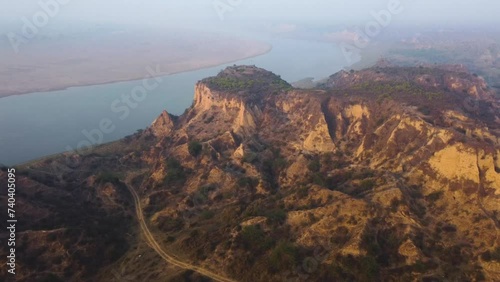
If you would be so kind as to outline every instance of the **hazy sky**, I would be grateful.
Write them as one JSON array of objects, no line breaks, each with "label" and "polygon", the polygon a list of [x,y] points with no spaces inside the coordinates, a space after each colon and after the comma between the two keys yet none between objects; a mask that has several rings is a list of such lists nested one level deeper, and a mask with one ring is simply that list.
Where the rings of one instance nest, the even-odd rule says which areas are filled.
[{"label": "hazy sky", "polygon": [[[69,23],[113,24],[141,26],[185,26],[202,29],[208,28],[217,29],[222,29],[254,22],[260,24],[264,22],[283,23],[355,24],[361,24],[371,19],[370,12],[386,9],[389,2],[397,0],[238,0],[79,0],[0,0],[0,32],[15,31],[23,26],[22,17],[32,20],[34,15],[41,10],[39,2],[49,3],[56,1],[69,3],[60,6],[59,11],[48,21],[47,28],[57,28]],[[500,2],[496,0],[399,0],[404,8],[403,12],[394,18],[394,22],[401,24],[442,23],[450,24],[459,23],[498,23],[498,12],[500,8]],[[217,2],[222,9],[232,7],[224,13],[224,21],[214,7]]]}]

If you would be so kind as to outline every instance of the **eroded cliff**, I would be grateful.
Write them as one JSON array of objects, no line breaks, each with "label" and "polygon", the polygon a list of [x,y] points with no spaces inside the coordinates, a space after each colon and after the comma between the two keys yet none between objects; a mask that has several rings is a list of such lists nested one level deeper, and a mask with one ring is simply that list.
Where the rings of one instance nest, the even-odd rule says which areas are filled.
[{"label": "eroded cliff", "polygon": [[[43,179],[37,171],[45,171],[63,158],[57,157],[23,167],[27,179],[55,189],[81,191],[104,213],[115,213],[125,218],[133,209],[120,186],[129,176],[140,195],[146,220],[161,247],[188,262],[241,281],[405,281],[436,280],[465,281],[500,281],[500,241],[498,237],[500,204],[500,115],[498,103],[483,80],[458,68],[422,68],[376,67],[357,72],[342,72],[333,76],[319,88],[308,90],[295,89],[275,74],[252,66],[233,66],[214,77],[202,80],[196,85],[193,104],[182,116],[175,117],[165,112],[145,131],[81,156],[65,156],[79,161],[65,165],[59,177]],[[131,236],[124,238],[131,247],[94,276],[96,280],[109,281],[117,270],[121,277],[151,277],[155,279],[190,279],[192,273],[184,273],[172,266],[165,269],[137,237]],[[46,266],[46,271],[55,272],[65,267]],[[41,232],[26,232],[26,238],[34,238]],[[123,225],[125,231],[135,234],[134,228]],[[67,228],[62,224],[44,228]],[[69,245],[61,249],[69,252],[74,249]],[[88,276],[89,269],[81,268],[81,272]],[[105,166],[110,174],[99,173]],[[122,205],[123,213],[115,211]],[[79,225],[85,231],[91,227]],[[27,196],[34,203],[40,201]],[[144,261],[136,258],[144,255]]]}]

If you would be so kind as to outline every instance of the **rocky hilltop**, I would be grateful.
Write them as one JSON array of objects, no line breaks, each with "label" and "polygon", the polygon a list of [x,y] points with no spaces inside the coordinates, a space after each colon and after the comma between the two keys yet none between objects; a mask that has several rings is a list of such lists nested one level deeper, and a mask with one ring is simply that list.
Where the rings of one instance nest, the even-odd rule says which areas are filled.
[{"label": "rocky hilltop", "polygon": [[237,281],[500,281],[500,108],[494,93],[482,79],[459,67],[395,67],[379,65],[365,70],[337,73],[317,88],[306,90],[296,89],[273,73],[253,66],[234,66],[196,84],[193,104],[179,118],[164,112],[145,130],[118,142],[104,145],[84,154],[71,154],[47,159],[18,168],[22,185],[19,192],[21,218],[31,218],[22,223],[19,262],[26,271],[19,278],[27,282],[49,277],[63,281],[120,281],[141,279],[145,281],[207,281],[199,272],[168,264],[144,243],[136,220],[134,203],[127,187],[138,191],[144,220],[162,249],[182,261]]}]

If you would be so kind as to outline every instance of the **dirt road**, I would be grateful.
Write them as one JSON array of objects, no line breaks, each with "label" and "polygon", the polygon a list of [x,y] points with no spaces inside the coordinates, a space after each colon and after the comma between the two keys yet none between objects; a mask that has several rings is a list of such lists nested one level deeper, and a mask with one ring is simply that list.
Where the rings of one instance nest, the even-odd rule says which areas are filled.
[{"label": "dirt road", "polygon": [[131,184],[127,181],[125,184],[133,197],[138,221],[139,221],[141,230],[148,245],[152,247],[165,261],[171,264],[179,267],[185,269],[191,270],[210,278],[216,281],[227,282],[232,282],[236,281],[212,272],[211,271],[198,266],[187,263],[180,260],[173,255],[169,254],[162,249],[160,245],[159,245],[150,231],[147,225],[142,212],[142,208],[141,204],[140,199],[136,191]]}]

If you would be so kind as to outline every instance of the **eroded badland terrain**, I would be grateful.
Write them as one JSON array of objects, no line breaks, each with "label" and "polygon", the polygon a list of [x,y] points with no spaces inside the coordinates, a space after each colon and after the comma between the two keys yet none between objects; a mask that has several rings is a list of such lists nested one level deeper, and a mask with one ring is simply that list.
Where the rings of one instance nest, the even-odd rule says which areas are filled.
[{"label": "eroded badland terrain", "polygon": [[[294,89],[277,75],[252,66],[233,66],[196,84],[193,104],[181,117],[163,113],[145,130],[127,138],[78,154],[66,154],[19,166],[17,204],[19,223],[17,254],[20,281],[133,281],[381,281],[500,281],[500,108],[492,90],[483,79],[455,66],[433,67],[399,67],[379,65],[365,70],[337,73],[315,89],[305,90]],[[0,262],[4,265],[6,249],[2,249]]]}]

